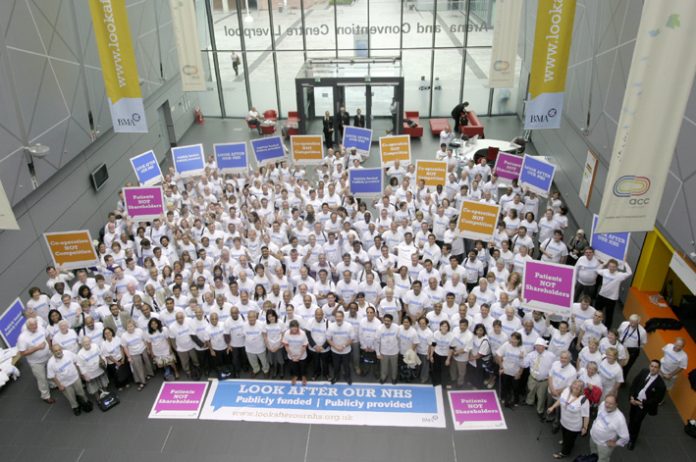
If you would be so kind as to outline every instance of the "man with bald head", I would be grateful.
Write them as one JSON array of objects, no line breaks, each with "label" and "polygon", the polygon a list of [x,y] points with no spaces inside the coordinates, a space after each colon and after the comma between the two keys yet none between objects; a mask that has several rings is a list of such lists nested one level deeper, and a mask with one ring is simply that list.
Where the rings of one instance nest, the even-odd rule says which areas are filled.
[{"label": "man with bald head", "polygon": [[191,362],[197,370],[199,366],[199,362],[194,342],[191,336],[195,334],[194,330],[191,324],[193,322],[188,319],[183,311],[178,311],[175,316],[175,322],[169,325],[169,336],[172,342],[172,345],[178,356],[183,370],[190,378],[192,373]]},{"label": "man with bald head", "polygon": [[89,401],[85,393],[80,376],[79,372],[76,366],[77,356],[70,351],[64,351],[60,345],[57,344],[52,347],[53,356],[47,361],[47,376],[64,395],[68,401],[73,411],[74,415],[79,416],[82,411],[89,412],[92,410],[92,405]]},{"label": "man with bald head", "polygon": [[21,356],[25,358],[37,382],[37,385],[42,399],[49,404],[55,403],[55,400],[51,397],[46,368],[47,363],[51,356],[46,331],[38,325],[36,318],[30,318],[26,321],[25,328],[18,338],[17,347]]}]

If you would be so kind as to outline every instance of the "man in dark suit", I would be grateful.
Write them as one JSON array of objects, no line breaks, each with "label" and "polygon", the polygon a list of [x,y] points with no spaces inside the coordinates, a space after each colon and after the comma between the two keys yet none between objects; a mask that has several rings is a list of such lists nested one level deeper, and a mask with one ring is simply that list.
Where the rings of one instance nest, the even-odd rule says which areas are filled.
[{"label": "man in dark suit", "polygon": [[345,109],[345,107],[341,106],[338,114],[336,114],[336,120],[338,128],[338,138],[337,142],[338,144],[342,143],[344,127],[350,125],[350,118],[349,114]]},{"label": "man in dark suit", "polygon": [[665,383],[659,373],[661,364],[659,360],[652,360],[648,369],[644,369],[636,376],[631,385],[630,392],[630,409],[628,429],[629,429],[630,440],[627,447],[630,451],[634,448],[642,422],[646,415],[656,415],[659,404],[665,397],[666,389]]},{"label": "man in dark suit", "polygon": [[361,109],[359,107],[356,111],[356,115],[354,117],[354,126],[364,128],[365,126],[365,116],[361,113]]},{"label": "man in dark suit", "polygon": [[466,112],[469,105],[469,103],[465,101],[455,106],[452,111],[451,115],[454,121],[454,129],[456,133],[460,131],[459,126],[460,128],[460,121],[462,114]]}]

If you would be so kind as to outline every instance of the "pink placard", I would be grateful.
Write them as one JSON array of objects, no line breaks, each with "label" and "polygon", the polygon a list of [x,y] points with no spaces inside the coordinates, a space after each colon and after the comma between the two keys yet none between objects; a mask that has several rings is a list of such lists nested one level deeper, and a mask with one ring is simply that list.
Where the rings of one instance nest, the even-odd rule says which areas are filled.
[{"label": "pink placard", "polygon": [[164,382],[162,386],[151,411],[149,418],[197,418],[204,399],[209,382]]},{"label": "pink placard", "polygon": [[449,396],[454,426],[456,430],[470,430],[503,429],[507,428],[502,410],[495,391],[493,390],[475,390],[471,391],[453,391],[449,392]]},{"label": "pink placard", "polygon": [[123,191],[125,205],[128,216],[134,219],[146,221],[161,217],[164,213],[164,203],[162,189],[159,187],[125,187]]},{"label": "pink placard", "polygon": [[523,306],[535,310],[564,315],[568,314],[573,303],[574,291],[575,267],[539,261],[527,261],[524,272],[523,295]]},{"label": "pink placard", "polygon": [[518,178],[520,173],[523,161],[523,157],[513,154],[503,152],[499,152],[496,161],[494,169],[495,174],[500,178],[506,180],[513,180]]}]

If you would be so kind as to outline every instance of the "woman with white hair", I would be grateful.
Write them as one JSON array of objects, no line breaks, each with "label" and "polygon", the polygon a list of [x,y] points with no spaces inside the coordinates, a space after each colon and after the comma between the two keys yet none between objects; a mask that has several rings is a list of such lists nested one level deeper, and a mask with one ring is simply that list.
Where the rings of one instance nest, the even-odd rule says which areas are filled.
[{"label": "woman with white hair", "polygon": [[84,336],[81,341],[82,349],[78,352],[76,364],[80,373],[81,377],[85,383],[88,395],[94,395],[107,388],[109,383],[105,368],[106,364],[100,356],[100,350],[98,346],[93,346],[92,341],[90,337]]},{"label": "woman with white hair", "polygon": [[583,393],[583,382],[580,380],[574,380],[572,384],[563,390],[559,398],[552,406],[548,408],[548,414],[552,413],[555,409],[560,407],[560,418],[562,434],[562,446],[560,451],[552,455],[556,459],[561,459],[567,457],[571,453],[578,435],[584,436],[588,430],[590,410],[589,402]]}]

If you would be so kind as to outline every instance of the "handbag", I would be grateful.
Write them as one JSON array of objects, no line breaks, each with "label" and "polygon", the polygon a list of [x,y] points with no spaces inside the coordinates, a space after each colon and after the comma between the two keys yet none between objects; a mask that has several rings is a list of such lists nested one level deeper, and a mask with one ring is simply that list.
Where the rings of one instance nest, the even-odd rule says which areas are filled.
[{"label": "handbag", "polygon": [[[488,354],[477,359],[477,367],[481,367],[485,372],[492,375],[495,371],[491,353]],[[489,350],[490,348],[490,344],[488,340],[484,340],[489,344]]]},{"label": "handbag", "polygon": [[113,393],[105,391],[101,391],[97,400],[97,404],[101,411],[105,412],[112,408],[120,403],[120,401],[117,395]]}]

